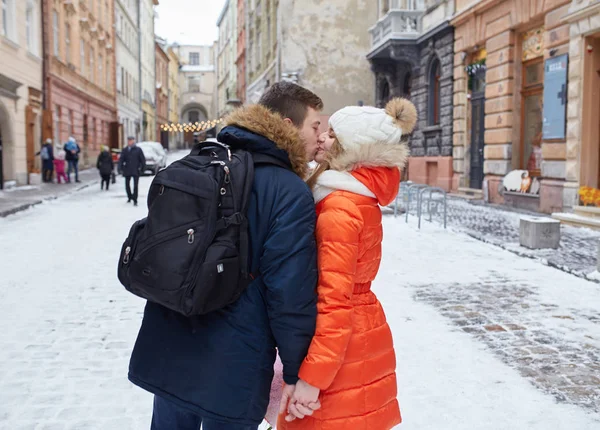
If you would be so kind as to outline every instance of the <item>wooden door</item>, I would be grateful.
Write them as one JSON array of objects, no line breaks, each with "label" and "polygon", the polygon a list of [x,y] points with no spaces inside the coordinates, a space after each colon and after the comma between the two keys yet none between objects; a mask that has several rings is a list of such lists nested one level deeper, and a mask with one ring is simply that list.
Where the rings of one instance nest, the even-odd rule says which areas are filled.
[{"label": "wooden door", "polygon": [[35,165],[35,127],[37,115],[30,106],[27,106],[25,114],[26,118],[26,157],[27,169],[28,173],[37,172]]}]

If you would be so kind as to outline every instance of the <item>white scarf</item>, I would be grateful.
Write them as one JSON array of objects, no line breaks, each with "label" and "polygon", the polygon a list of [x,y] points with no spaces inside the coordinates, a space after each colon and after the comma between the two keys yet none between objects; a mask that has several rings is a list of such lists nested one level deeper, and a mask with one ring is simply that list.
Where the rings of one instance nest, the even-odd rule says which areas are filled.
[{"label": "white scarf", "polygon": [[375,194],[365,185],[349,173],[331,170],[327,170],[320,175],[315,186],[314,185],[313,194],[315,203],[318,203],[332,193],[336,191],[346,191],[369,197],[376,198]]}]

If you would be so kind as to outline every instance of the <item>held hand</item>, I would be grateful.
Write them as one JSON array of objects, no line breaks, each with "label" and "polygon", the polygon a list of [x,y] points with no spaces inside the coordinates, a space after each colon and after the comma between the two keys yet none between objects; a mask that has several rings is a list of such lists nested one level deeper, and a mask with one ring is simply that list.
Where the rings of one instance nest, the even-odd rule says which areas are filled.
[{"label": "held hand", "polygon": [[302,419],[306,416],[311,416],[315,410],[319,409],[321,405],[318,399],[320,392],[318,388],[314,387],[302,380],[299,380],[297,384],[288,408],[288,416],[286,416],[286,421],[292,421],[296,418]]},{"label": "held hand", "polygon": [[280,403],[279,413],[280,415],[286,412],[287,408],[288,408],[288,404],[293,395],[295,391],[296,385],[291,385],[285,384],[283,389],[282,396]]}]

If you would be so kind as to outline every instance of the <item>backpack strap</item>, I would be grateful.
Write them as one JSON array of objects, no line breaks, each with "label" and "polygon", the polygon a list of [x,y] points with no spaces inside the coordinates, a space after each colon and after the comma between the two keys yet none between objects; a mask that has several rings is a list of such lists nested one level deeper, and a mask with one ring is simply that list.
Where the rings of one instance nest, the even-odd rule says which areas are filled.
[{"label": "backpack strap", "polygon": [[252,153],[253,160],[255,165],[274,165],[283,168],[287,170],[292,170],[291,166],[287,164],[281,160],[273,156],[267,154],[261,153]]}]

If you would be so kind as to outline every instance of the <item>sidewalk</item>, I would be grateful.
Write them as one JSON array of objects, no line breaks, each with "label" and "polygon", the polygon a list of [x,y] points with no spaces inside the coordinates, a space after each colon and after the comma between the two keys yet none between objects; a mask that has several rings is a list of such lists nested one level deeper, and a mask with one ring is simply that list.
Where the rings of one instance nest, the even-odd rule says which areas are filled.
[{"label": "sidewalk", "polygon": [[33,185],[18,187],[13,189],[0,191],[0,218],[22,211],[39,204],[46,200],[51,200],[62,197],[90,186],[94,184],[99,183],[100,179],[97,169],[91,168],[79,172],[80,183],[60,184],[55,183],[49,184],[43,183],[39,185]]},{"label": "sidewalk", "polygon": [[[469,201],[458,198],[448,197],[447,205],[448,213],[447,224],[449,229],[461,232],[482,241],[505,249],[518,255],[538,260],[544,264],[589,280],[599,282],[597,273],[598,243],[600,239],[600,232],[561,224],[561,240],[559,249],[532,250],[519,246],[519,231],[520,217],[524,215],[548,216],[544,214],[528,213],[507,208]],[[443,222],[443,209],[440,205],[438,213],[433,219],[437,224]],[[425,221],[428,217],[424,204],[424,214],[422,218],[422,229],[427,230],[429,223]],[[416,225],[417,221],[416,217],[409,216],[409,224]],[[412,204],[411,213],[416,213],[416,205]],[[398,222],[404,222],[405,215],[397,218]]]}]

